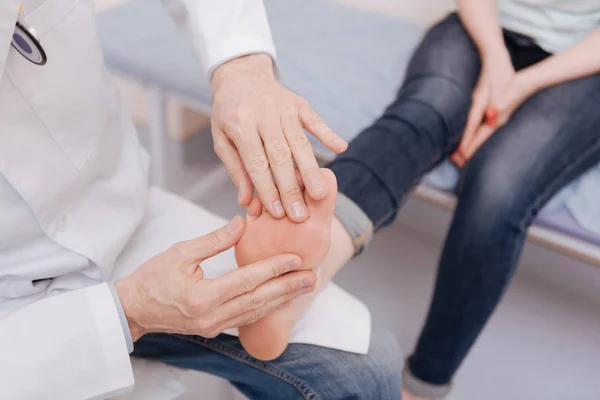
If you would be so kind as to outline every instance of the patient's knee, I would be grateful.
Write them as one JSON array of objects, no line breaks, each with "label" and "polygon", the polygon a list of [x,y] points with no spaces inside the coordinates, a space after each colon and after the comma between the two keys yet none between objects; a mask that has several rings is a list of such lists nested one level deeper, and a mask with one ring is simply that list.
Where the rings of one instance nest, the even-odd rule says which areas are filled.
[{"label": "patient's knee", "polygon": [[527,177],[514,173],[508,165],[501,163],[486,163],[485,165],[469,167],[460,194],[460,206],[462,214],[469,214],[469,218],[474,230],[483,235],[504,235],[507,229],[524,233],[534,216],[530,206]]}]

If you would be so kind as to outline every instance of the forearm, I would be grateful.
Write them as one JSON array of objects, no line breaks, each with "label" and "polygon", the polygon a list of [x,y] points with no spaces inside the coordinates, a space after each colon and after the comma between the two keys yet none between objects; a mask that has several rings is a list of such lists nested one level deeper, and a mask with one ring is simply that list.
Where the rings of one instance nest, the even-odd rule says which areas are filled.
[{"label": "forearm", "polygon": [[534,91],[536,91],[567,81],[591,75],[600,72],[600,33],[600,27],[598,27],[582,39],[564,51],[555,54],[538,63],[531,66],[525,69],[520,73],[525,81],[529,83]]},{"label": "forearm", "polygon": [[508,52],[505,46],[501,27],[499,23],[497,4],[495,0],[457,0],[458,12],[460,19],[476,46],[483,62],[499,58],[510,59]]}]

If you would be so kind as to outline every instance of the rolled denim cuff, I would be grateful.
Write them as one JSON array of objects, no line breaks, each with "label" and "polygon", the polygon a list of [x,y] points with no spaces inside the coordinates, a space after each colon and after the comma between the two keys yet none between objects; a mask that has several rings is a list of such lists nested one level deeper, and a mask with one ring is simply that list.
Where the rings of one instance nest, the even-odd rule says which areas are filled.
[{"label": "rolled denim cuff", "polygon": [[362,209],[348,197],[342,193],[338,191],[335,209],[335,215],[346,229],[351,236],[354,247],[354,256],[358,255],[367,247],[371,240],[373,235],[373,223]]},{"label": "rolled denim cuff", "polygon": [[116,290],[115,283],[109,281],[108,286],[111,291],[117,310],[121,323],[127,347],[129,354],[133,352],[134,348],[131,333],[129,327],[120,299]]},{"label": "rolled denim cuff", "polygon": [[418,396],[430,399],[442,399],[449,393],[452,387],[452,383],[441,385],[437,385],[426,382],[414,376],[408,367],[405,367],[403,373],[403,385],[406,390],[412,394]]}]

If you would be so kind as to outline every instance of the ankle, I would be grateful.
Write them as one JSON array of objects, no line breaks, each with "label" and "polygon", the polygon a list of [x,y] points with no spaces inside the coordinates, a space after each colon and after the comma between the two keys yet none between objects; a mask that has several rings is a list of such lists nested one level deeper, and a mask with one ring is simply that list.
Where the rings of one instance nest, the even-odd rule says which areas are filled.
[{"label": "ankle", "polygon": [[373,235],[373,224],[365,212],[352,200],[341,192],[337,196],[335,211],[335,216],[334,221],[337,221],[344,229],[348,238],[349,236],[352,247],[352,256],[360,254],[369,244]]}]

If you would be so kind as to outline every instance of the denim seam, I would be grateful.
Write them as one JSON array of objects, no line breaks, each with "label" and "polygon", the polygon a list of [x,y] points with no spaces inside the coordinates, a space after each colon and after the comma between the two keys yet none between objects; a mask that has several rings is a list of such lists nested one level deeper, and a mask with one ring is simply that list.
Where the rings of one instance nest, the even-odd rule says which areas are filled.
[{"label": "denim seam", "polygon": [[[246,364],[283,381],[294,387],[305,400],[319,400],[318,395],[301,379],[278,368],[267,362],[261,362],[240,351],[222,343],[215,343],[201,337],[181,335],[173,335],[176,337],[205,347],[224,355]],[[263,363],[266,365],[261,365]]]}]

